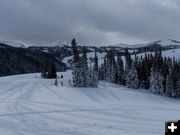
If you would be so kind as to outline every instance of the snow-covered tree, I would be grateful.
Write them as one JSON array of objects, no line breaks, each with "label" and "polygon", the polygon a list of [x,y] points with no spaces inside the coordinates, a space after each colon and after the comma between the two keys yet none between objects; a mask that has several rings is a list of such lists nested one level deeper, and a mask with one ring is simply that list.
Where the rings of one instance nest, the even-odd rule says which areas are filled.
[{"label": "snow-covered tree", "polygon": [[126,76],[129,71],[132,65],[132,59],[130,53],[129,54],[128,49],[126,49],[125,54],[125,58],[126,62],[125,65],[125,74]]},{"label": "snow-covered tree", "polygon": [[94,64],[92,69],[92,65],[90,65],[90,87],[97,87],[98,85],[98,58],[96,53],[95,51]]},{"label": "snow-covered tree", "polygon": [[76,87],[80,87],[81,83],[81,60],[79,54],[78,47],[77,49],[77,44],[75,39],[73,39],[71,43],[72,47],[73,60],[73,64],[72,68],[73,72],[72,71],[73,79],[73,86]]},{"label": "snow-covered tree", "polygon": [[172,73],[171,68],[169,68],[169,72],[167,76],[166,77],[166,84],[165,88],[166,86],[166,90],[165,94],[168,96],[173,96],[173,92],[174,90],[173,86]]},{"label": "snow-covered tree", "polygon": [[160,72],[156,71],[158,70],[153,70],[153,69],[152,67],[150,81],[150,86],[149,90],[156,94],[163,94],[164,93],[164,89],[163,82],[164,79]]},{"label": "snow-covered tree", "polygon": [[120,55],[118,55],[117,58],[117,68],[118,80],[118,84],[124,85],[122,84],[124,84],[124,66],[123,61]]},{"label": "snow-covered tree", "polygon": [[130,88],[138,89],[139,85],[139,82],[136,68],[135,67],[134,63],[133,63],[131,68],[126,77],[126,85],[129,89]]},{"label": "snow-covered tree", "polygon": [[180,78],[179,78],[176,83],[176,87],[177,89],[176,88],[177,94],[177,96],[180,96]]},{"label": "snow-covered tree", "polygon": [[82,67],[80,71],[81,71],[80,77],[82,78],[80,78],[81,82],[80,86],[83,87],[89,87],[89,72],[88,63],[87,59],[88,61],[87,56],[87,51],[85,45],[83,48],[83,52],[81,60],[82,64]]},{"label": "snow-covered tree", "polygon": [[89,87],[93,87],[94,83],[94,81],[93,78],[94,80],[93,73],[92,62],[91,64],[90,62],[89,73]]},{"label": "snow-covered tree", "polygon": [[117,71],[117,67],[116,62],[114,56],[112,56],[112,60],[111,69],[111,82],[113,83],[117,83],[115,84],[119,83],[116,81],[118,81],[118,77],[117,74],[118,76]]},{"label": "snow-covered tree", "polygon": [[170,75],[167,75],[166,80],[166,93],[164,93],[168,96],[172,96],[173,95],[172,91],[173,93],[173,84],[172,79]]}]

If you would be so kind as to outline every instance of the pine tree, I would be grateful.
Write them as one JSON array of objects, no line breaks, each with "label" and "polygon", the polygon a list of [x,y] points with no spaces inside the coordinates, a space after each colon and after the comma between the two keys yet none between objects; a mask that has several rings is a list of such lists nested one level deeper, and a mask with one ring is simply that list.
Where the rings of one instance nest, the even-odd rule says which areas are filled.
[{"label": "pine tree", "polygon": [[89,72],[88,63],[87,59],[88,61],[87,56],[87,51],[85,45],[83,48],[83,52],[82,56],[81,60],[82,58],[82,63],[81,76],[80,74],[81,80],[81,85],[79,86],[84,87],[89,87]]},{"label": "pine tree", "polygon": [[90,78],[91,76],[90,81],[91,82],[90,85],[92,87],[97,87],[98,85],[98,58],[96,53],[95,51],[94,63],[93,70],[91,66],[90,68],[91,72],[90,73]]},{"label": "pine tree", "polygon": [[125,52],[125,58],[126,62],[125,69],[125,74],[128,73],[128,72],[130,69],[132,65],[132,61],[133,63],[130,53],[129,54],[128,49],[126,49]]},{"label": "pine tree", "polygon": [[117,66],[114,56],[112,56],[112,60],[111,69],[111,82],[117,84],[118,77],[117,74]]},{"label": "pine tree", "polygon": [[124,64],[122,59],[120,55],[118,55],[117,58],[117,72],[118,80],[118,84],[119,84],[123,85],[124,83]]},{"label": "pine tree", "polygon": [[154,93],[158,93],[157,92],[158,87],[157,89],[158,86],[158,82],[156,81],[158,81],[156,77],[156,75],[153,68],[151,70],[150,82],[150,86],[149,90]]},{"label": "pine tree", "polygon": [[[131,80],[129,80],[130,78],[129,79],[130,75],[129,73],[131,69],[132,63],[132,61],[130,53],[129,54],[128,49],[126,49],[125,52],[125,61],[126,59],[125,68],[124,75],[126,79],[124,80],[129,81]],[[132,84],[130,82],[126,82],[126,85],[128,85]],[[128,87],[129,87],[130,86],[128,86]]]},{"label": "pine tree", "polygon": [[44,63],[41,67],[41,78],[47,78],[47,72],[46,65]]},{"label": "pine tree", "polygon": [[94,79],[93,81],[94,78],[93,75],[93,71],[92,64],[90,62],[89,73],[89,87],[93,87],[94,83]]},{"label": "pine tree", "polygon": [[72,43],[71,41],[72,48],[73,60],[74,66],[77,66],[80,59],[79,52],[77,46],[76,40],[73,38]]},{"label": "pine tree", "polygon": [[106,66],[105,64],[106,70],[106,76],[105,74],[106,78],[106,81],[111,82],[111,77],[112,65],[111,56],[110,52],[108,52],[105,59],[106,59]]},{"label": "pine tree", "polygon": [[173,93],[173,84],[172,80],[171,75],[167,75],[166,80],[166,95],[168,96],[172,96],[173,95],[172,91]]},{"label": "pine tree", "polygon": [[95,51],[94,64],[94,69],[93,70],[97,72],[98,72],[98,60],[97,53]]},{"label": "pine tree", "polygon": [[99,78],[98,76],[99,80],[105,80],[105,76],[106,72],[105,73],[105,68],[104,64],[101,64],[101,65],[98,71],[99,71]]},{"label": "pine tree", "polygon": [[150,81],[150,86],[149,90],[154,93],[157,94],[163,94],[164,90],[163,81],[164,79],[160,72],[159,73],[157,69],[154,70],[152,67]]},{"label": "pine tree", "polygon": [[81,60],[79,54],[79,52],[77,48],[77,44],[75,39],[73,39],[71,43],[72,47],[73,61],[73,67],[72,65],[73,73],[72,71],[73,78],[73,86],[76,87],[80,87],[81,81],[80,74],[81,76]]},{"label": "pine tree", "polygon": [[179,78],[176,83],[176,85],[177,91],[176,89],[177,93],[177,96],[180,96],[180,78]]},{"label": "pine tree", "polygon": [[139,82],[136,67],[135,69],[135,64],[133,63],[131,68],[129,72],[126,77],[126,86],[129,88],[138,89],[139,85]]},{"label": "pine tree", "polygon": [[55,64],[51,62],[49,62],[48,71],[48,78],[51,79],[58,77],[57,76],[56,72],[57,72]]},{"label": "pine tree", "polygon": [[164,88],[163,84],[164,78],[160,72],[158,72],[158,82],[159,88],[158,92],[159,94],[163,94],[164,92]]}]

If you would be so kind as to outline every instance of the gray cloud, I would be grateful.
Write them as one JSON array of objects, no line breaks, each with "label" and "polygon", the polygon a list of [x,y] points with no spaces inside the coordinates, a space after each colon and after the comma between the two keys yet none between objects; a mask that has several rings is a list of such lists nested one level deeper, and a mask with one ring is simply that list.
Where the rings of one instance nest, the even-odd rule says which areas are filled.
[{"label": "gray cloud", "polygon": [[180,12],[180,2],[177,0],[147,0],[149,1],[141,0],[110,0],[112,1],[104,0],[18,0],[14,1],[10,0],[0,0],[0,38],[8,40],[21,40],[32,43],[44,43],[59,40],[70,40],[74,37],[83,44],[112,44],[120,42],[131,43],[135,43],[154,40],[171,38],[179,40],[180,31],[179,27],[180,21],[178,13]]}]

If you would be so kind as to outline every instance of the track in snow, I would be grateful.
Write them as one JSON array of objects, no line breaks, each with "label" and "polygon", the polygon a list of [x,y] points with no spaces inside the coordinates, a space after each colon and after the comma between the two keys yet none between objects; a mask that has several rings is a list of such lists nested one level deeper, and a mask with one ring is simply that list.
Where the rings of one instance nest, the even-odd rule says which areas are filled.
[{"label": "track in snow", "polygon": [[[176,100],[165,97],[154,95],[143,90],[139,91],[129,89],[108,83],[102,82],[100,83],[99,88],[94,89],[90,88],[72,88],[68,86],[68,82],[71,76],[71,71],[64,73],[64,87],[59,86],[57,87],[54,86],[54,80],[46,80],[34,77],[40,74],[32,74],[4,77],[0,78],[0,133],[8,135],[115,135],[119,134],[136,135],[142,134],[145,135],[164,135],[164,121],[167,120],[179,119],[180,115],[179,100]],[[59,84],[60,86],[60,80],[58,80]]]}]

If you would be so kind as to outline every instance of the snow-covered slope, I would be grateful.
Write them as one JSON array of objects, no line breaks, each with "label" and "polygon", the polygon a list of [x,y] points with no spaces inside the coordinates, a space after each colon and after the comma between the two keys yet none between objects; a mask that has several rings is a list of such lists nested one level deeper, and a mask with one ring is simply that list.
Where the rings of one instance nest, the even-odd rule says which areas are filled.
[{"label": "snow-covered slope", "polygon": [[[107,54],[105,53],[101,53],[97,52],[97,53],[98,60],[99,64],[100,67],[101,63],[103,63],[105,55]],[[69,62],[67,61],[72,60],[72,56],[68,56],[70,57],[65,57],[62,62],[66,63],[67,66],[70,66]],[[91,53],[87,53],[88,60],[93,59],[95,54],[94,52],[89,52]],[[90,61],[87,62],[90,63]]]},{"label": "snow-covered slope", "polygon": [[[173,59],[173,58],[178,59],[180,59],[180,49],[171,49],[173,50],[162,51],[162,56],[165,57],[169,57]],[[137,55],[139,57],[143,56],[144,58],[145,54],[146,53],[142,53]],[[150,54],[148,51],[147,55],[149,53]],[[152,54],[154,54],[153,52]]]},{"label": "snow-covered slope", "polygon": [[156,42],[162,46],[175,46],[173,45],[177,46],[175,45],[180,46],[180,42],[175,40],[168,39],[166,40],[161,40]]},{"label": "snow-covered slope", "polygon": [[[175,58],[174,57],[177,59],[180,59],[180,49],[172,49],[170,50],[162,51],[162,56],[165,57]],[[99,66],[104,62],[104,58],[106,54],[107,53],[101,53],[97,52]],[[62,62],[67,63],[65,64],[69,67],[70,65],[69,60],[72,60],[72,56],[68,56],[70,57],[65,57]],[[94,52],[89,52],[91,53],[87,53],[88,60],[91,60],[89,59],[94,58]],[[141,55],[143,58],[145,55],[145,53],[142,53],[137,55],[140,59]],[[125,59],[123,55],[122,59],[125,64]],[[132,58],[134,58],[134,55],[132,55]],[[154,54],[153,51],[152,54]],[[150,51],[149,53],[151,53]]]},{"label": "snow-covered slope", "polygon": [[15,41],[17,42],[13,41],[6,41],[0,40],[0,44],[1,43],[14,47],[21,48],[27,48],[27,46],[30,46],[24,43],[20,42]]},{"label": "snow-covered slope", "polygon": [[133,45],[123,44],[112,45],[111,47],[113,47],[118,48],[116,47],[123,48],[133,48],[131,49],[138,48],[149,47],[155,45],[160,45],[162,47],[179,47],[180,49],[180,42],[175,40],[168,39],[166,40],[160,40],[148,43],[142,44],[137,44]]},{"label": "snow-covered slope", "polygon": [[60,47],[63,47],[70,46],[70,43],[66,41],[58,41],[50,43],[43,45],[43,46],[52,47],[58,47],[56,46]]},{"label": "snow-covered slope", "polygon": [[[171,99],[166,97],[154,95],[145,91],[145,90],[138,91],[115,85],[109,83],[101,82],[98,88],[75,88],[69,87],[69,80],[71,80],[71,71],[63,73],[58,73],[64,75],[64,80],[58,80],[59,84],[58,88],[54,86],[54,80],[46,80],[39,78],[40,74],[31,74],[14,76],[4,77],[0,78],[0,134],[5,135],[164,135],[164,122],[167,120],[174,120],[179,119],[180,115],[179,100]],[[61,81],[63,82],[63,86],[60,86]]]}]

